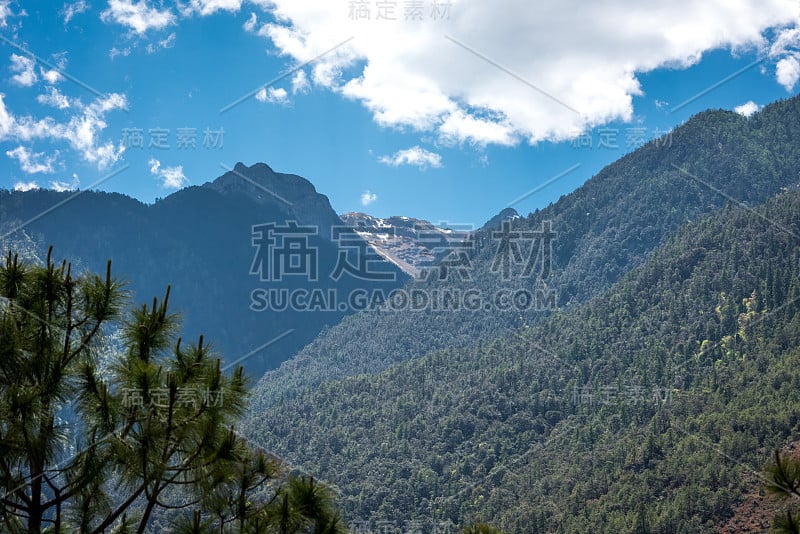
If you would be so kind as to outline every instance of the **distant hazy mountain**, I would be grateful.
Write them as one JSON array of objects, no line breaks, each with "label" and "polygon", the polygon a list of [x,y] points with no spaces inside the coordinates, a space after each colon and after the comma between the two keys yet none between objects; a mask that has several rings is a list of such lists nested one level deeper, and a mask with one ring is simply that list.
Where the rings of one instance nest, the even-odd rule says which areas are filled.
[{"label": "distant hazy mountain", "polygon": [[[389,262],[382,260],[359,236],[344,232],[333,241],[332,227],[346,227],[331,208],[328,200],[308,181],[296,175],[276,173],[263,163],[247,167],[239,162],[233,170],[204,185],[185,188],[150,206],[120,194],[86,191],[73,197],[74,193],[40,190],[25,192],[0,191],[0,243],[4,249],[21,247],[29,258],[43,258],[48,245],[54,245],[54,257],[74,260],[75,267],[104,272],[107,259],[113,259],[113,272],[128,281],[137,301],[146,301],[163,294],[167,284],[172,284],[171,309],[182,312],[186,335],[193,338],[202,333],[220,349],[229,363],[243,357],[243,363],[254,377],[279,364],[313,339],[322,328],[336,324],[342,317],[355,311],[348,301],[329,303],[332,289],[342,298],[357,290],[380,288],[387,291],[404,283],[409,276]],[[340,272],[337,281],[331,277],[340,263],[358,267],[360,255],[370,257],[366,265],[373,276],[359,277],[356,269]],[[302,271],[298,262],[305,259],[316,267],[316,273]],[[306,295],[293,304],[279,298]],[[276,263],[293,274],[275,272]],[[272,296],[277,306],[264,307]],[[326,298],[310,302],[310,295]]]}]

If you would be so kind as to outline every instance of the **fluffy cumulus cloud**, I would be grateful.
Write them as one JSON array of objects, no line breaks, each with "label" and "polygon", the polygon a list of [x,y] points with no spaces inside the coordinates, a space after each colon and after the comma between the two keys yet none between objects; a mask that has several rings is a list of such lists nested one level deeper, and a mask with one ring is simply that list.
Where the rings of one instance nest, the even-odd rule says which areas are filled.
[{"label": "fluffy cumulus cloud", "polygon": [[38,81],[38,75],[36,74],[35,67],[36,63],[34,59],[30,57],[14,54],[10,56],[11,62],[10,69],[13,74],[11,81],[16,84],[25,87],[29,87]]},{"label": "fluffy cumulus cloud", "polygon": [[63,192],[74,191],[79,187],[80,183],[79,179],[77,174],[73,173],[71,181],[55,180],[51,181],[49,187],[54,190],[58,192]]},{"label": "fluffy cumulus cloud", "polygon": [[182,187],[189,183],[189,181],[184,174],[182,166],[180,165],[172,167],[161,167],[160,161],[154,158],[151,158],[148,163],[150,166],[150,170],[151,174],[157,177],[161,180],[161,187],[165,189],[177,189]]},{"label": "fluffy cumulus cloud", "polygon": [[289,104],[288,94],[286,90],[282,88],[262,87],[255,95],[256,99],[262,102],[284,105]]},{"label": "fluffy cumulus cloud", "polygon": [[[116,162],[122,155],[124,148],[111,141],[101,141],[101,135],[107,126],[105,118],[110,111],[127,108],[127,101],[124,95],[113,93],[99,98],[86,105],[77,100],[73,101],[75,111],[66,121],[58,121],[51,117],[37,118],[30,115],[18,116],[8,109],[4,100],[4,95],[0,93],[0,141],[13,140],[17,142],[27,142],[37,140],[48,140],[52,142],[65,142],[74,150],[78,152],[84,161],[96,165],[99,169],[103,169]],[[45,95],[46,100],[52,95]],[[15,158],[22,163],[21,159]]]},{"label": "fluffy cumulus cloud", "polygon": [[745,117],[749,117],[760,110],[762,108],[753,101],[749,101],[734,108],[735,112]]},{"label": "fluffy cumulus cloud", "polygon": [[442,167],[442,159],[440,155],[417,146],[408,149],[400,150],[390,156],[381,156],[379,159],[380,162],[390,166],[397,167],[404,165],[410,165],[425,169],[429,167],[438,168]]},{"label": "fluffy cumulus cloud", "polygon": [[13,186],[13,190],[16,191],[25,192],[34,190],[38,190],[40,188],[36,181],[22,182],[24,181],[17,181]]},{"label": "fluffy cumulus cloud", "polygon": [[37,95],[36,99],[41,104],[51,106],[60,109],[65,109],[70,107],[70,100],[55,87],[51,86],[47,88],[47,92],[43,94]]},{"label": "fluffy cumulus cloud", "polygon": [[58,70],[54,69],[47,69],[40,68],[40,73],[42,77],[47,83],[51,84],[55,84],[62,80],[63,80],[63,76]]},{"label": "fluffy cumulus cloud", "polygon": [[83,107],[82,112],[78,115],[72,117],[63,129],[64,131],[63,137],[76,149],[80,152],[86,161],[95,164],[102,169],[117,161],[125,148],[110,141],[104,143],[99,140],[100,133],[107,127],[105,116],[109,111],[127,108],[127,101],[124,95],[113,93],[106,96],[98,98],[88,106]]},{"label": "fluffy cumulus cloud", "polygon": [[795,56],[789,56],[781,59],[776,66],[776,79],[787,91],[791,91],[794,87],[800,77],[800,63]]},{"label": "fluffy cumulus cloud", "polygon": [[[380,125],[435,133],[443,142],[504,145],[570,138],[587,128],[613,120],[632,120],[634,96],[642,95],[638,75],[663,66],[684,67],[695,64],[706,51],[719,48],[763,50],[768,44],[763,36],[767,28],[784,28],[796,21],[798,5],[792,0],[710,0],[703,2],[684,0],[654,4],[630,0],[587,2],[580,0],[551,0],[532,3],[528,0],[453,1],[447,11],[434,12],[429,2],[416,20],[405,20],[405,6],[397,4],[393,13],[381,12],[376,2],[368,3],[362,20],[353,20],[348,1],[274,0],[267,7],[274,17],[262,22],[252,14],[244,29],[270,39],[281,53],[299,63],[310,61],[350,37],[354,38],[312,64],[309,70],[311,81],[364,104]],[[794,79],[797,62],[786,59],[780,65],[779,82],[789,85]]]},{"label": "fluffy cumulus cloud", "polygon": [[47,157],[42,153],[35,153],[23,146],[19,146],[12,150],[6,151],[7,156],[18,161],[22,171],[28,174],[47,173],[55,172],[53,166],[57,158],[57,154]]},{"label": "fluffy cumulus cloud", "polygon": [[770,49],[769,57],[778,59],[775,68],[775,75],[776,81],[788,91],[792,91],[800,78],[800,43],[800,27],[791,27],[779,31]]},{"label": "fluffy cumulus cloud", "polygon": [[361,194],[361,202],[362,206],[367,206],[375,202],[378,198],[376,194],[372,193],[368,189]]},{"label": "fluffy cumulus cloud", "polygon": [[105,22],[113,22],[127,27],[136,34],[141,35],[152,29],[159,30],[175,23],[176,17],[169,9],[158,9],[149,5],[146,0],[109,0],[107,8],[101,14],[101,19]]}]

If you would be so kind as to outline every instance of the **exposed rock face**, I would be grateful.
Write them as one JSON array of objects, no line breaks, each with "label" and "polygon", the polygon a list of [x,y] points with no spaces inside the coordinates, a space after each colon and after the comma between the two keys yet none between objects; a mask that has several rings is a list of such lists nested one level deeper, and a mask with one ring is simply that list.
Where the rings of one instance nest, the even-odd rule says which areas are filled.
[{"label": "exposed rock face", "polygon": [[[436,227],[428,221],[402,216],[394,216],[384,219],[375,217],[362,213],[352,212],[341,216],[342,221],[349,226],[353,226],[361,237],[373,246],[376,251],[411,276],[417,276],[421,268],[435,261],[437,250],[445,247],[454,234],[451,230]],[[459,237],[463,237],[463,233],[458,233]]]},{"label": "exposed rock face", "polygon": [[[354,227],[359,235],[386,259],[392,262],[409,275],[418,276],[421,269],[434,265],[452,250],[451,244],[469,239],[475,228],[448,228],[438,227],[428,221],[404,216],[394,216],[386,218],[378,218],[361,212],[352,212],[341,215],[341,219],[346,225]],[[497,230],[502,222],[519,218],[519,214],[512,208],[506,208],[487,222],[481,230]]]}]

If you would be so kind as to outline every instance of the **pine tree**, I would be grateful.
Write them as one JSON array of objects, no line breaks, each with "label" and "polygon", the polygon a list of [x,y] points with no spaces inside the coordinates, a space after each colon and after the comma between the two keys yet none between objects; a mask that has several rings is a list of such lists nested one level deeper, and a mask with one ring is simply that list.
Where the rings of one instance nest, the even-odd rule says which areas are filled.
[{"label": "pine tree", "polygon": [[502,534],[500,530],[496,528],[485,523],[478,523],[471,525],[467,526],[462,530],[462,534]]},{"label": "pine tree", "polygon": [[[766,476],[767,482],[765,487],[767,491],[781,499],[787,499],[800,497],[800,461],[797,457],[785,455],[776,450],[773,464],[768,467]],[[778,513],[774,518],[773,525],[776,531],[789,534],[800,534],[800,514],[787,509],[786,513]]]},{"label": "pine tree", "polygon": [[[329,490],[312,479],[283,478],[280,462],[250,445],[233,428],[246,407],[247,385],[241,366],[228,375],[221,369],[221,359],[200,336],[197,343],[184,345],[178,336],[178,315],[168,312],[169,286],[163,299],[125,313],[127,295],[119,281],[112,278],[110,261],[103,278],[89,273],[74,277],[69,263],[54,265],[50,250],[44,266],[28,266],[10,253],[0,271],[0,520],[3,532],[130,532],[143,533],[153,522],[172,521],[181,532],[279,532],[287,534],[310,532],[337,534],[344,531]],[[116,327],[122,333],[123,353],[109,360],[105,333]]]},{"label": "pine tree", "polygon": [[[94,506],[99,505],[101,493],[97,482],[104,468],[95,460],[105,454],[106,446],[100,446],[98,432],[87,431],[84,453],[72,456],[64,445],[72,430],[62,420],[71,402],[82,395],[88,377],[95,376],[96,351],[103,325],[119,317],[124,296],[118,282],[111,278],[109,264],[105,279],[89,275],[73,279],[70,266],[64,263],[57,267],[48,255],[45,267],[29,267],[9,252],[4,267],[0,269],[0,422],[0,478],[3,493],[0,508],[6,531],[39,532],[48,524],[58,531],[66,527],[68,504],[74,502],[85,507],[84,513],[95,513]],[[91,493],[98,497],[82,502]]]}]

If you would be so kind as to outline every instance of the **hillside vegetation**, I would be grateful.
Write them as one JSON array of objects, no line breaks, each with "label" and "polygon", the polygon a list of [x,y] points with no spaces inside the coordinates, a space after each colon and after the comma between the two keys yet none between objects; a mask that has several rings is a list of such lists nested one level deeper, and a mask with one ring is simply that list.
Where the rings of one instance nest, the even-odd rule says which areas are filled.
[{"label": "hillside vegetation", "polygon": [[586,305],[556,314],[541,324],[521,327],[515,334],[490,342],[479,342],[469,349],[448,348],[380,372],[322,384],[317,391],[284,401],[277,411],[248,418],[248,433],[256,442],[306,467],[313,466],[341,488],[347,519],[401,521],[486,520],[510,532],[708,532],[730,515],[747,484],[771,457],[771,449],[798,434],[800,419],[800,352],[797,348],[800,332],[800,192],[794,189],[755,209],[733,207],[681,227],[649,260]]}]

